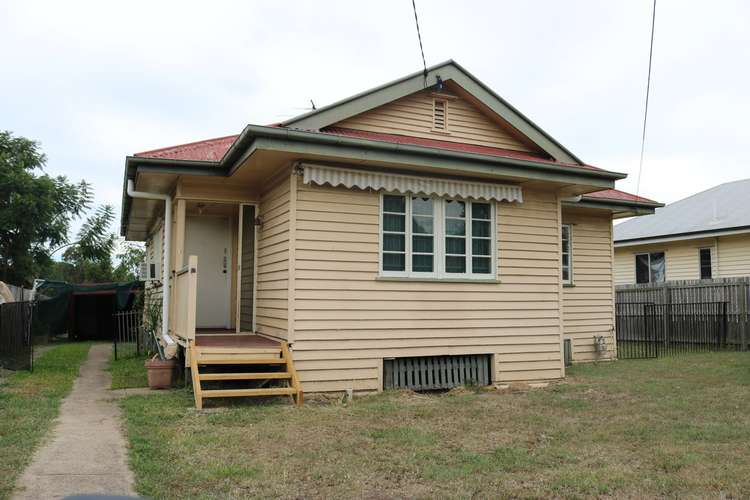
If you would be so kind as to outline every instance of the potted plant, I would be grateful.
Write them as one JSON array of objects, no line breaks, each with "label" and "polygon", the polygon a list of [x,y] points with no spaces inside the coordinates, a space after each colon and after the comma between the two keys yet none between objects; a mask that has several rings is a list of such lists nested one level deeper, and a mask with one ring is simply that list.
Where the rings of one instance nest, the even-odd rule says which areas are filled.
[{"label": "potted plant", "polygon": [[176,359],[165,359],[163,349],[159,340],[159,333],[161,326],[161,313],[162,311],[160,298],[154,296],[153,289],[149,289],[144,299],[144,317],[143,326],[146,337],[154,349],[155,353],[153,357],[145,362],[145,367],[147,371],[148,384],[150,389],[169,389],[173,384],[176,365]]}]

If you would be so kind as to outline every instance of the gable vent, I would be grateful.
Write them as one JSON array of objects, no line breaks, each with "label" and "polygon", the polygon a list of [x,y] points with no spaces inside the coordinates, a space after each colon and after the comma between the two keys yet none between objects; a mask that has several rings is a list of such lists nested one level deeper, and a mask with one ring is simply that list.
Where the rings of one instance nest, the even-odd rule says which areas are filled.
[{"label": "gable vent", "polygon": [[447,131],[447,101],[440,99],[434,99],[433,104],[433,129],[437,131]]}]

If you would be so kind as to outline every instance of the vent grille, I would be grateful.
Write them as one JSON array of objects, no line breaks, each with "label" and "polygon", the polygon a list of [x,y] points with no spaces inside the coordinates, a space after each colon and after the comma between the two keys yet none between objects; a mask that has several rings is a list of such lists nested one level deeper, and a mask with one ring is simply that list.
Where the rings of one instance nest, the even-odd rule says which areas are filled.
[{"label": "vent grille", "polygon": [[433,129],[440,131],[447,131],[447,101],[439,99],[435,99],[433,103]]},{"label": "vent grille", "polygon": [[468,384],[474,384],[482,386],[491,384],[491,355],[467,355],[415,357],[388,359],[384,360],[383,369],[384,389],[434,390],[439,389],[447,389]]}]

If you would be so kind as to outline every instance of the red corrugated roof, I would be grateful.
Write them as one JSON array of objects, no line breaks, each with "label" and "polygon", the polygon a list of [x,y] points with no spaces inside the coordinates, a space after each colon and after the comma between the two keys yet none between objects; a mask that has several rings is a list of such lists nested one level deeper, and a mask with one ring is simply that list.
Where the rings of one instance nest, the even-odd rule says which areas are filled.
[{"label": "red corrugated roof", "polygon": [[239,135],[232,135],[163,148],[137,153],[133,156],[183,160],[206,161],[219,161]]},{"label": "red corrugated roof", "polygon": [[320,131],[324,133],[393,143],[404,144],[447,150],[524,160],[567,166],[600,170],[599,168],[590,165],[559,162],[548,157],[524,152],[493,147],[418,137],[384,133],[359,130],[337,127],[328,127]]},{"label": "red corrugated roof", "polygon": [[647,203],[657,203],[655,201],[619,190],[615,189],[610,189],[587,194],[583,196],[590,197],[622,201],[627,201]]},{"label": "red corrugated roof", "polygon": [[[491,147],[409,136],[372,132],[336,127],[330,127],[320,131],[323,133],[403,144],[413,145],[455,151],[467,152],[495,156],[569,166],[581,167],[599,170],[596,166],[561,163],[538,155],[522,152]],[[183,160],[216,161],[220,160],[239,135],[232,135],[136,153],[134,156]],[[657,203],[652,200],[614,189],[610,189],[584,195],[592,198],[649,203]]]},{"label": "red corrugated roof", "polygon": [[[541,155],[499,148],[434,139],[366,131],[336,127],[328,127],[320,132],[334,135],[393,143],[411,145],[446,150],[471,153],[515,159],[533,161],[543,163],[600,170],[596,167],[589,165],[581,165],[559,162]],[[136,153],[134,156],[182,160],[219,161],[239,135],[232,135]]]}]

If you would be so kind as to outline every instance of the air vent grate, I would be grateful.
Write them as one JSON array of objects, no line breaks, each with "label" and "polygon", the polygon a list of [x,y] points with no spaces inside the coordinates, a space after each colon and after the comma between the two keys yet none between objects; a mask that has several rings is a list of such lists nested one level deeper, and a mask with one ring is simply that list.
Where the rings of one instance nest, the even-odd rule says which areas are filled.
[{"label": "air vent grate", "polygon": [[396,389],[429,390],[446,389],[469,384],[483,386],[491,384],[491,354],[473,355],[435,356],[385,359],[383,366],[383,381],[384,389]]},{"label": "air vent grate", "polygon": [[447,131],[447,118],[448,108],[446,100],[438,99],[433,100],[433,129],[439,131]]}]

